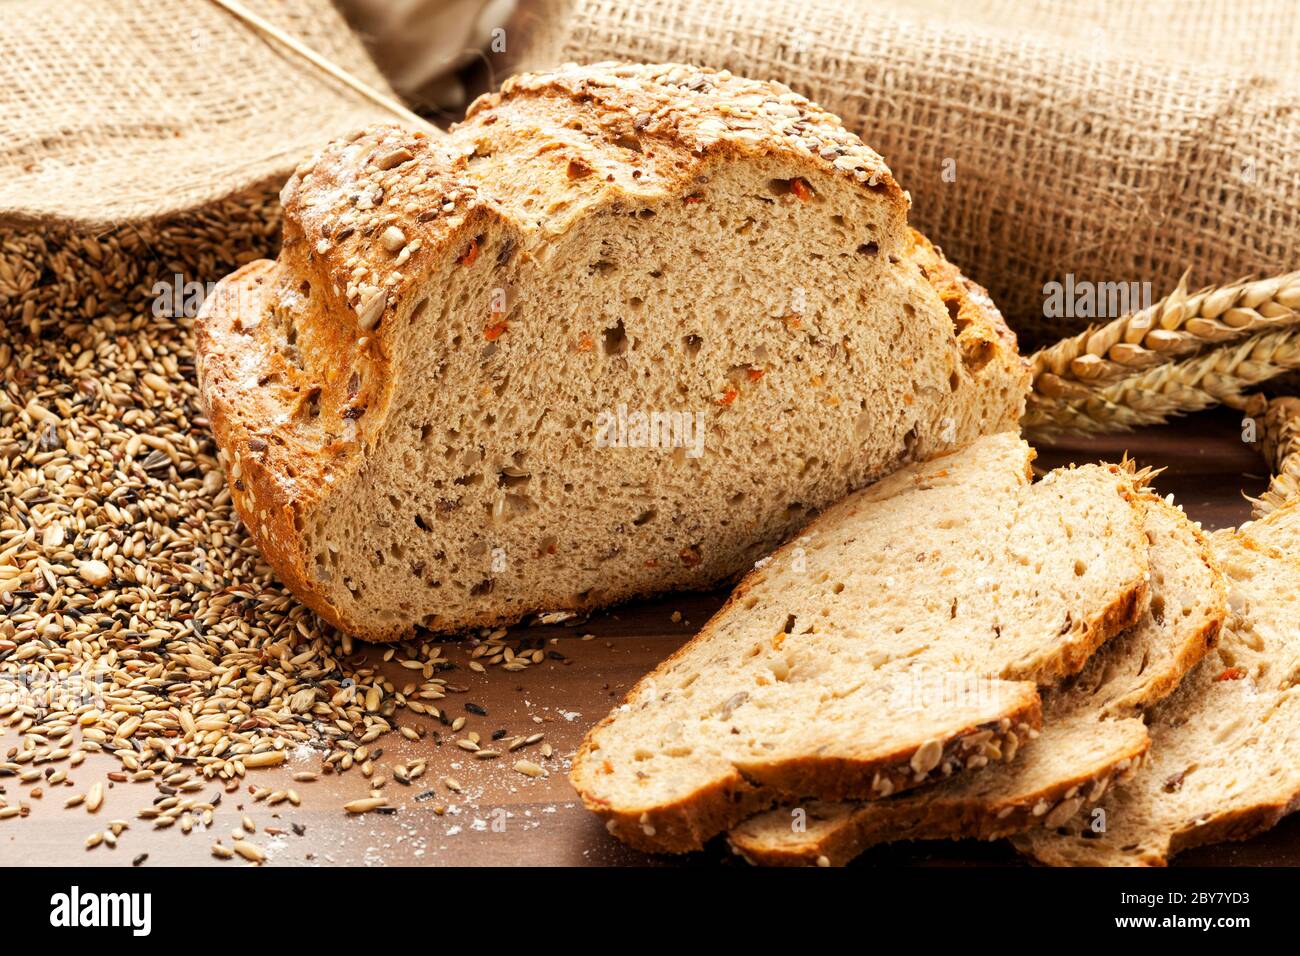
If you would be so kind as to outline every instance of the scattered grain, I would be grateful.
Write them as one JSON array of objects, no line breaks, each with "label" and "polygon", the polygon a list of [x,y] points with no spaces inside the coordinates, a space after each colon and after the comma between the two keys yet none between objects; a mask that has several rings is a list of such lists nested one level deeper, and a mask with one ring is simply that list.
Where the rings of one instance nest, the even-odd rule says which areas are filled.
[{"label": "scattered grain", "polygon": [[351,801],[344,804],[343,808],[350,814],[364,814],[378,809],[387,805],[387,799],[383,797],[371,797]]},{"label": "scattered grain", "polygon": [[259,847],[245,840],[236,840],[233,844],[233,851],[244,859],[257,864],[265,862],[267,858],[265,852]]}]

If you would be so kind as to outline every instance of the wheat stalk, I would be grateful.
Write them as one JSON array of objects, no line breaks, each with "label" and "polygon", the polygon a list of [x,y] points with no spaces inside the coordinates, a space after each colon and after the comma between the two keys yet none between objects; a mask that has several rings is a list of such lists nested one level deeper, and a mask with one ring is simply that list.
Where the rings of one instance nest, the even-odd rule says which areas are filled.
[{"label": "wheat stalk", "polygon": [[1249,392],[1264,381],[1300,367],[1300,325],[1281,330],[1256,334],[1241,342],[1224,345],[1195,356],[1151,367],[1110,383],[1080,388],[1076,393],[1061,397],[1037,392],[1031,394],[1022,424],[1026,431],[1035,436],[1046,439],[1065,432],[1091,433],[1125,431],[1138,427],[1164,423],[1173,417],[1221,404],[1243,409]]},{"label": "wheat stalk", "polygon": [[1099,386],[1124,379],[1139,371],[1169,363],[1211,347],[1242,340],[1250,336],[1300,324],[1300,270],[1266,279],[1241,281],[1188,293],[1186,272],[1172,293],[1143,310],[1125,315],[1105,325],[1089,329],[1030,356],[1035,392],[1055,398],[1085,398]]},{"label": "wheat stalk", "polygon": [[443,133],[440,129],[415,113],[395,99],[369,85],[333,62],[308,47],[296,38],[246,7],[240,0],[213,0],[214,3],[262,34],[278,43],[361,95],[391,112],[402,119],[413,128],[437,135]]},{"label": "wheat stalk", "polygon": [[1261,394],[1249,398],[1244,409],[1247,415],[1255,420],[1259,429],[1257,436],[1263,454],[1273,474],[1268,489],[1257,499],[1251,499],[1253,517],[1260,518],[1300,494],[1300,398],[1284,397],[1269,399]]}]

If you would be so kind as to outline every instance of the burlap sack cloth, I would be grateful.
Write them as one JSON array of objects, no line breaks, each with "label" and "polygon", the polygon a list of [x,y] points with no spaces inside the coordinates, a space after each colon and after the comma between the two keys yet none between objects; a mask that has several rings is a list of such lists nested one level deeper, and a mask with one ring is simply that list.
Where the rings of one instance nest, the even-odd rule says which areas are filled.
[{"label": "burlap sack cloth", "polygon": [[[278,241],[278,188],[293,167],[331,137],[392,115],[265,38],[208,0],[6,0],[0,16],[0,321],[31,329],[71,311],[90,319],[112,301],[133,293],[175,273],[201,281],[215,280],[242,261],[273,253]],[[327,0],[262,0],[249,6],[371,86],[390,92],[359,41]]]},{"label": "burlap sack cloth", "polygon": [[1046,318],[1043,287],[1048,281],[1151,282],[1155,299],[1169,291],[1186,268],[1194,286],[1295,269],[1300,259],[1300,4],[1289,0],[697,0],[524,0],[510,31],[512,65],[531,69],[560,62],[614,59],[685,61],[781,81],[837,113],[885,158],[914,201],[912,220],[990,292],[1029,344],[1086,326],[1088,318]]}]

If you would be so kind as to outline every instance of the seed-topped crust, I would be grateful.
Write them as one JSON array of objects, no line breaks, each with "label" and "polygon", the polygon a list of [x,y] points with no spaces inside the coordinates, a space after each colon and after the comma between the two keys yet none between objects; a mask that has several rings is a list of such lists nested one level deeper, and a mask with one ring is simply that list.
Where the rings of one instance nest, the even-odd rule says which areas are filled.
[{"label": "seed-topped crust", "polygon": [[[740,769],[675,803],[628,813],[585,791],[579,791],[586,807],[604,818],[607,831],[629,846],[654,853],[684,853],[701,849],[709,838],[779,803],[788,802],[792,793],[833,791],[870,782],[871,791],[880,798],[945,779],[973,758],[996,762],[1010,758],[1021,741],[1031,740],[1041,726],[1041,704],[1031,685],[1017,685],[1017,699],[1010,701],[1005,717],[983,724],[970,725],[935,747],[936,759],[919,772],[914,762],[919,751],[907,749],[869,764],[844,762],[836,765],[812,758],[784,768],[780,790],[763,781],[749,777]],[[575,761],[590,759],[591,735],[585,739]]]},{"label": "seed-topped crust", "polygon": [[[297,169],[282,191],[285,236],[279,261],[255,260],[221,281],[205,302],[197,326],[196,372],[236,507],[281,579],[306,603],[332,623],[369,638],[367,622],[342,622],[324,591],[312,579],[300,546],[303,517],[358,467],[364,447],[381,432],[391,396],[392,328],[384,323],[447,247],[494,215],[443,148],[443,139],[383,124],[331,144]],[[396,255],[387,249],[383,238],[398,229],[406,241]]]},{"label": "seed-topped crust", "polygon": [[482,96],[468,109],[467,123],[517,97],[557,97],[590,107],[607,134],[629,134],[663,139],[701,157],[718,148],[772,152],[786,151],[834,170],[876,192],[887,194],[905,206],[909,202],[881,157],[845,128],[839,118],[779,82],[755,80],[681,64],[637,64],[605,62],[591,65],[567,64],[552,72],[519,75],[505,81],[500,92]]},{"label": "seed-topped crust", "polygon": [[[1018,794],[1014,800],[1003,800],[980,805],[964,802],[909,800],[907,812],[879,813],[875,804],[860,805],[817,801],[801,808],[807,814],[806,829],[796,834],[788,828],[795,809],[776,810],[745,822],[729,831],[728,840],[733,852],[751,864],[763,866],[843,866],[876,843],[914,839],[963,838],[994,840],[1038,826],[1059,827],[1096,804],[1111,786],[1121,785],[1137,774],[1150,742],[1139,720],[1124,720],[1107,729],[1124,735],[1122,757],[1109,754],[1101,768],[1078,768],[1078,772],[1031,793]],[[781,830],[773,821],[782,820]]]}]

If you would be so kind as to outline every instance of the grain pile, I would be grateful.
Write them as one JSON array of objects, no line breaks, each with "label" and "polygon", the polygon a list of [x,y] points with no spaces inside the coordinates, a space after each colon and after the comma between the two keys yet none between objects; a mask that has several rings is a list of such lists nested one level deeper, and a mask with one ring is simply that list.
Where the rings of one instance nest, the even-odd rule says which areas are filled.
[{"label": "grain pile", "polygon": [[57,335],[64,324],[89,321],[132,304],[141,315],[150,314],[155,282],[171,283],[175,275],[215,281],[228,271],[278,247],[280,208],[274,193],[254,189],[188,215],[147,226],[127,226],[98,236],[55,228],[37,230],[0,228],[0,318],[4,318],[6,339],[12,348],[23,334],[32,338]]},{"label": "grain pile", "polygon": [[[319,758],[319,770],[293,774],[302,783],[358,767],[372,795],[347,809],[355,813],[384,808],[385,774],[408,786],[426,772],[423,760],[378,770],[374,742],[394,729],[415,740],[429,733],[428,720],[399,727],[398,716],[423,715],[439,722],[464,752],[483,760],[508,755],[517,773],[536,777],[544,771],[522,749],[544,761],[553,753],[537,731],[487,742],[441,711],[438,701],[459,691],[448,656],[456,646],[417,641],[388,648],[381,657],[410,676],[396,683],[354,654],[350,640],[327,630],[276,582],[238,523],[194,389],[192,317],[154,315],[154,283],[174,274],[213,280],[240,262],[271,253],[278,236],[278,204],[265,194],[248,194],[192,219],[95,238],[0,233],[0,658],[0,728],[19,740],[0,754],[0,827],[29,815],[31,801],[62,785],[72,793],[65,805],[96,813],[104,799],[104,780],[68,789],[68,774],[94,752],[110,755],[119,763],[107,783],[150,781],[159,793],[137,816],[157,828],[175,826],[184,832],[210,825],[222,792],[235,792],[250,770],[279,765],[304,747]],[[521,646],[498,630],[480,635],[463,667],[521,670],[548,659],[536,637]],[[214,855],[262,861],[246,826],[230,848],[218,842]],[[112,819],[87,838],[86,847],[115,846],[129,821]],[[298,790],[248,786],[254,800],[298,805]],[[449,794],[461,787],[450,779],[441,782]]]}]

